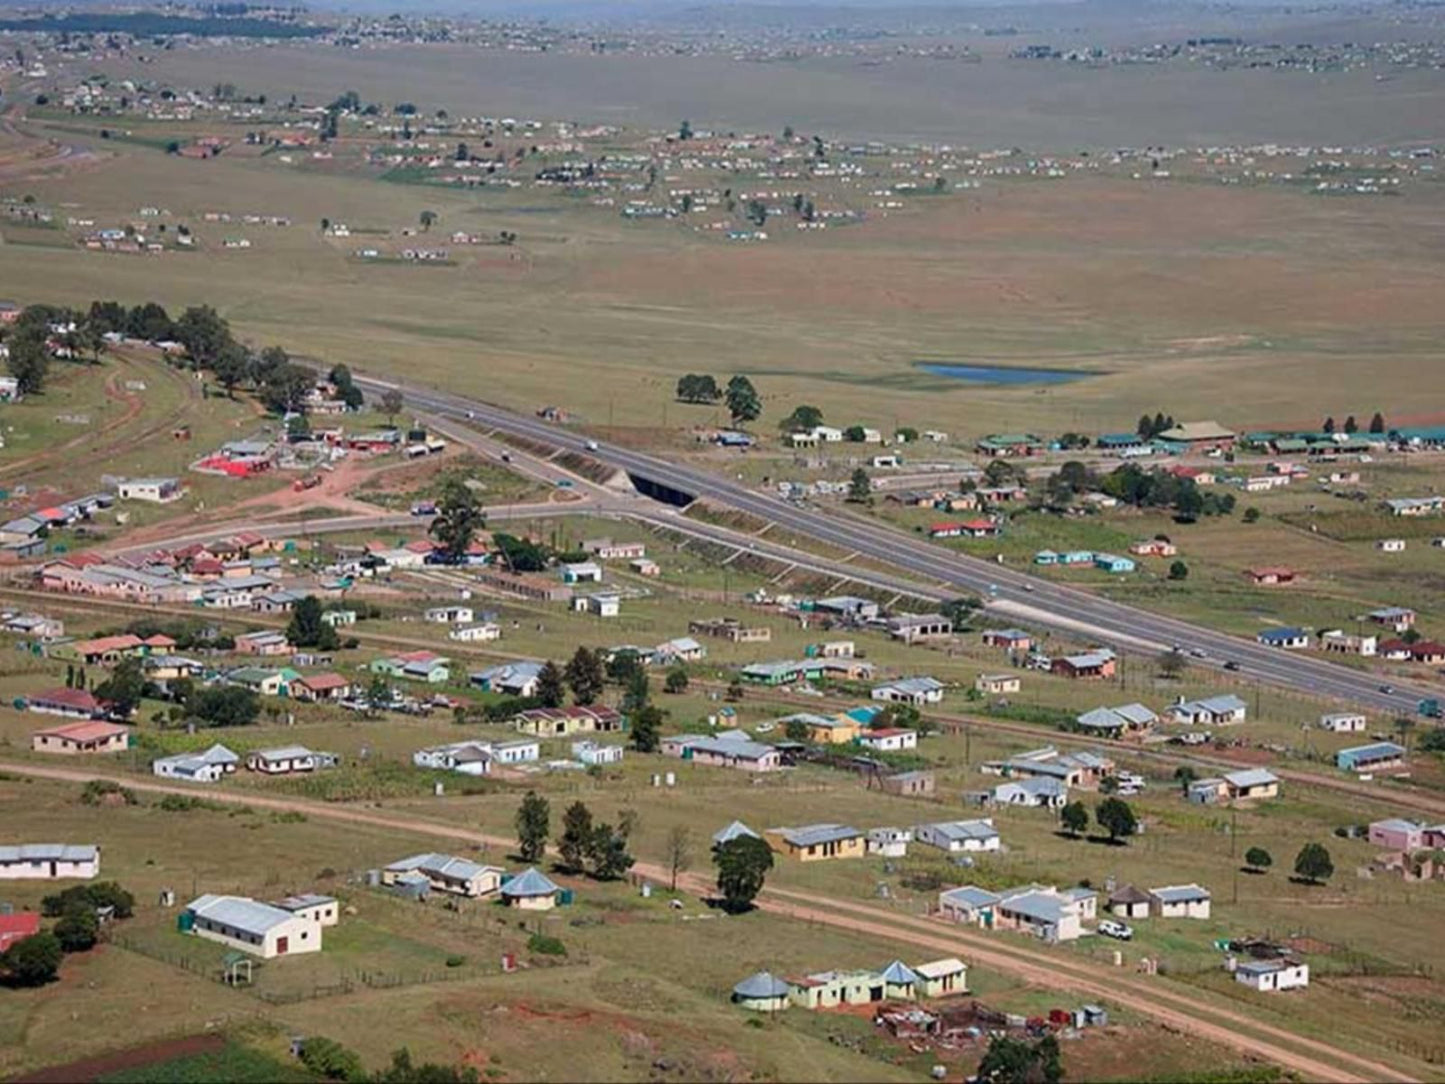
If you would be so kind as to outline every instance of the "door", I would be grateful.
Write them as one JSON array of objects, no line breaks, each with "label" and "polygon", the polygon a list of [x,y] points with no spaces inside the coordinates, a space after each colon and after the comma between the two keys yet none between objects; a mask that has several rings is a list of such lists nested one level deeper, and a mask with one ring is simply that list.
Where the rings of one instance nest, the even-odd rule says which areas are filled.
[{"label": "door", "polygon": [[287,953],[289,949],[289,938],[285,936],[277,938],[276,947],[277,955],[283,955]]}]

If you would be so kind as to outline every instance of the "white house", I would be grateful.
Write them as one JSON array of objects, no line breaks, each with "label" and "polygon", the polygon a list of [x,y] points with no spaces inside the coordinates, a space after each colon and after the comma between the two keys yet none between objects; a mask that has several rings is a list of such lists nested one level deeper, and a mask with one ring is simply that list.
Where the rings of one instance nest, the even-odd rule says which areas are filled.
[{"label": "white house", "polygon": [[950,853],[981,852],[992,852],[1000,849],[1000,837],[991,819],[976,819],[967,821],[943,822],[916,825],[914,829],[914,837],[918,842],[930,845]]},{"label": "white house", "polygon": [[193,934],[265,959],[321,951],[323,926],[307,914],[296,913],[245,897],[206,894],[192,901],[183,912],[181,928]]},{"label": "white house", "polygon": [[100,848],[94,845],[38,844],[21,844],[17,845],[0,845],[0,880],[31,879],[93,878],[98,874],[100,866]]},{"label": "white house", "polygon": [[899,752],[916,749],[918,740],[918,732],[910,728],[895,728],[870,729],[861,731],[856,740],[860,746],[877,752]]},{"label": "white house", "polygon": [[1149,894],[1153,900],[1155,913],[1161,918],[1176,918],[1209,919],[1211,912],[1211,895],[1207,889],[1195,884],[1186,884],[1149,889]]},{"label": "white house", "polygon": [[571,750],[573,758],[590,767],[619,763],[624,759],[624,748],[620,745],[607,745],[585,740],[572,743]]},{"label": "white house", "polygon": [[426,853],[410,856],[394,862],[381,870],[382,884],[389,887],[403,883],[425,880],[427,889],[472,898],[489,895],[499,891],[504,870],[498,867],[481,865],[464,858],[434,853]]},{"label": "white house", "polygon": [[1347,712],[1321,714],[1319,727],[1324,730],[1337,733],[1351,733],[1364,732],[1368,727],[1367,717],[1363,714]]},{"label": "white house", "polygon": [[500,626],[494,623],[485,623],[476,625],[464,625],[449,631],[448,636],[452,640],[464,642],[485,642],[499,640],[503,634]]},{"label": "white house", "polygon": [[946,687],[934,678],[925,676],[900,679],[875,686],[871,692],[871,699],[882,701],[907,703],[916,706],[941,703]]},{"label": "white house", "polygon": [[1388,553],[1395,553],[1404,552],[1406,548],[1406,540],[1399,538],[1388,538],[1375,541],[1375,547],[1378,551]]},{"label": "white house", "polygon": [[879,827],[868,830],[866,837],[866,849],[868,854],[876,854],[885,857],[902,857],[906,855],[908,845],[912,840],[913,836],[910,829],[894,827]]},{"label": "white house", "polygon": [[1068,785],[1059,779],[1048,777],[1037,777],[1003,783],[993,789],[990,796],[995,805],[1015,805],[1027,808],[1060,808],[1068,801]]},{"label": "white house", "polygon": [[609,593],[598,593],[589,595],[573,597],[573,611],[584,612],[605,618],[617,617],[620,612],[620,596]]},{"label": "white house", "polygon": [[203,783],[215,783],[228,774],[234,773],[239,763],[240,757],[222,744],[214,744],[207,750],[196,753],[184,753],[156,759],[152,764],[153,774],[160,777]]},{"label": "white house", "polygon": [[1287,958],[1267,960],[1253,960],[1234,962],[1233,967],[1235,981],[1261,992],[1276,992],[1291,989],[1304,988],[1309,985],[1309,968],[1307,963]]},{"label": "white house", "polygon": [[151,477],[124,480],[117,484],[117,494],[120,500],[137,500],[155,503],[168,503],[183,498],[185,491],[179,480],[173,477]]},{"label": "white house", "polygon": [[424,618],[428,623],[449,624],[470,624],[474,619],[474,610],[468,606],[451,605],[426,609]]},{"label": "white house", "polygon": [[1169,710],[1174,722],[1189,725],[1226,725],[1244,722],[1247,716],[1247,703],[1235,694],[1226,694],[1204,699],[1178,702]]},{"label": "white house", "polygon": [[252,751],[247,755],[246,766],[248,770],[274,775],[313,771],[322,766],[324,755],[316,753],[302,746],[297,745]]}]

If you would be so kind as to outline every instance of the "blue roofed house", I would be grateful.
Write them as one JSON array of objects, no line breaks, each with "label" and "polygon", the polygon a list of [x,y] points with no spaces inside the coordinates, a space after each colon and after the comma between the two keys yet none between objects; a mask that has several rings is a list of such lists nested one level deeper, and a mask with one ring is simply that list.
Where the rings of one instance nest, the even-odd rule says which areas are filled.
[{"label": "blue roofed house", "polygon": [[1132,703],[1116,707],[1102,707],[1090,710],[1076,717],[1075,724],[1079,730],[1112,738],[1121,738],[1127,734],[1147,731],[1158,722],[1157,714],[1142,704]]},{"label": "blue roofed house", "polygon": [[1052,886],[1028,885],[998,893],[971,886],[943,891],[939,897],[939,911],[942,916],[956,922],[978,925],[986,929],[1007,929],[1027,932],[1049,942],[1075,941],[1083,932],[1082,922],[1095,919],[1097,911],[1097,895],[1092,889],[1076,888],[1061,890]]},{"label": "blue roofed house", "polygon": [[790,1005],[789,995],[791,988],[788,983],[766,971],[760,971],[737,983],[732,989],[732,1002],[743,1008],[759,1012],[774,1012],[786,1009]]},{"label": "blue roofed house", "polygon": [[1244,700],[1232,693],[1203,699],[1186,701],[1181,698],[1170,710],[1173,721],[1180,724],[1210,726],[1240,723],[1246,720],[1248,706]]},{"label": "blue roofed house", "polygon": [[1068,801],[1068,786],[1056,778],[1040,777],[1006,782],[993,788],[989,798],[996,805],[1014,805],[1029,808],[1060,808]]},{"label": "blue roofed house", "polygon": [[523,698],[529,698],[535,695],[539,676],[544,663],[531,661],[520,661],[494,666],[470,675],[470,684],[485,691]]},{"label": "blue roofed house", "polygon": [[1114,574],[1128,573],[1136,570],[1136,563],[1132,558],[1120,555],[1096,552],[1093,556],[1093,563],[1096,568]]},{"label": "blue roofed house", "polygon": [[236,772],[240,757],[223,745],[218,743],[201,752],[180,754],[159,758],[152,762],[153,773],[157,776],[194,782],[215,783],[226,775]]},{"label": "blue roofed house", "polygon": [[501,895],[507,906],[523,910],[548,910],[556,908],[563,890],[533,866],[521,874],[505,880],[501,887]]},{"label": "blue roofed house", "polygon": [[1000,836],[991,819],[977,819],[964,821],[928,823],[915,826],[914,837],[918,842],[932,846],[949,853],[984,852],[998,851],[1000,844]]},{"label": "blue roofed house", "polygon": [[750,837],[755,839],[760,838],[758,834],[741,821],[735,820],[711,836],[712,845],[716,847],[738,838]]},{"label": "blue roofed house", "polygon": [[1336,766],[1342,770],[1363,773],[1403,767],[1405,763],[1406,751],[1403,746],[1387,741],[1382,741],[1365,745],[1343,749],[1336,753]]},{"label": "blue roofed house", "polygon": [[1310,634],[1304,629],[1297,627],[1276,627],[1261,631],[1256,636],[1257,642],[1263,645],[1288,650],[1303,650],[1309,648],[1311,641]]}]

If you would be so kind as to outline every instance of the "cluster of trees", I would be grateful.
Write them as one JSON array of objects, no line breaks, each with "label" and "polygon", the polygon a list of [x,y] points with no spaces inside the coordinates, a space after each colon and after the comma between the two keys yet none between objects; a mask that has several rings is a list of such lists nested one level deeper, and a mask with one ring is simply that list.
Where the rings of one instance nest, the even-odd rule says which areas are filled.
[{"label": "cluster of trees", "polygon": [[1163,471],[1146,471],[1131,463],[1120,466],[1100,480],[1099,487],[1103,492],[1135,507],[1151,507],[1172,508],[1180,520],[1194,520],[1201,516],[1228,515],[1234,511],[1236,500],[1233,494],[1203,493],[1192,478],[1181,478]]},{"label": "cluster of trees", "polygon": [[[1384,434],[1386,430],[1386,424],[1383,415],[1377,411],[1370,420],[1368,430],[1372,434]],[[1346,417],[1342,425],[1338,427],[1343,433],[1352,434],[1358,432],[1359,427],[1355,417],[1353,414]],[[1334,417],[1330,416],[1325,419],[1322,425],[1322,432],[1333,435],[1337,430],[1337,426]]]},{"label": "cluster of trees", "polygon": [[[614,880],[623,876],[636,861],[628,851],[628,842],[637,825],[637,816],[631,809],[622,811],[617,826],[596,820],[584,802],[576,801],[563,814],[562,832],[556,841],[560,867],[574,873],[585,872],[598,880]],[[550,832],[550,803],[534,791],[529,791],[519,807],[515,818],[519,855],[525,862],[537,863],[544,857]]]},{"label": "cluster of trees", "polygon": [[[446,482],[437,505],[437,513],[430,525],[429,532],[437,541],[443,553],[450,562],[458,563],[465,557],[473,542],[477,532],[485,527],[485,514],[473,491],[462,478],[452,477]],[[540,569],[519,569],[504,549],[503,551],[514,571],[534,571]]]},{"label": "cluster of trees", "polygon": [[1000,1035],[993,1038],[975,1074],[975,1079],[982,1084],[1058,1084],[1064,1077],[1058,1038],[1048,1033],[1036,1041]]},{"label": "cluster of trees", "polygon": [[452,1066],[426,1062],[414,1062],[408,1048],[401,1048],[393,1053],[390,1065],[373,1073],[367,1072],[358,1054],[335,1040],[322,1036],[305,1038],[299,1051],[299,1061],[318,1079],[346,1084],[478,1084],[480,1076],[476,1068],[471,1066]]},{"label": "cluster of trees", "polygon": [[[1138,819],[1131,806],[1117,796],[1107,796],[1095,805],[1094,820],[1107,834],[1111,845],[1124,842],[1138,831]],[[1089,812],[1082,801],[1076,800],[1065,805],[1060,812],[1060,821],[1066,832],[1076,838],[1086,832],[1089,822]]]},{"label": "cluster of trees", "polygon": [[[666,713],[651,702],[650,678],[635,651],[617,651],[604,661],[602,653],[583,646],[578,647],[564,668],[549,659],[538,674],[537,690],[533,699],[539,707],[558,708],[564,705],[569,688],[575,704],[584,706],[597,702],[608,680],[624,688],[621,709],[629,718],[631,743],[640,752],[656,752]],[[685,690],[689,680],[685,667],[675,666],[667,674],[664,687],[667,692],[675,694]]]},{"label": "cluster of trees", "polygon": [[677,383],[676,396],[682,402],[706,404],[724,400],[734,425],[739,425],[755,420],[762,414],[761,401],[755,388],[746,376],[736,375],[730,379],[725,389],[719,387],[715,379],[710,375],[689,373],[680,378]]},{"label": "cluster of trees", "polygon": [[324,651],[334,651],[342,645],[334,627],[321,619],[324,611],[321,601],[313,595],[308,595],[294,603],[286,634],[289,641],[295,646],[313,648]]},{"label": "cluster of trees", "polygon": [[1141,415],[1136,427],[1136,434],[1146,440],[1150,440],[1175,427],[1176,423],[1172,415],[1166,416],[1162,413],[1156,413],[1152,418],[1148,414]]},{"label": "cluster of trees", "polygon": [[53,927],[12,944],[0,957],[0,971],[9,985],[31,987],[43,985],[55,980],[65,954],[88,951],[98,942],[100,929],[97,909],[111,908],[114,919],[128,919],[134,912],[134,896],[115,882],[98,882],[93,884],[75,886],[42,899],[42,915],[57,919]]}]

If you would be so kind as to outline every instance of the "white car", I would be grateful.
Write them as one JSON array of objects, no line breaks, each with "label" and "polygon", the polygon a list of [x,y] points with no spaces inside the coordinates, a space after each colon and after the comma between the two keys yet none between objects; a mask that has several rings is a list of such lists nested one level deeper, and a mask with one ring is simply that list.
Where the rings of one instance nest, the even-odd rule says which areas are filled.
[{"label": "white car", "polygon": [[1097,926],[1097,931],[1101,934],[1115,939],[1127,941],[1132,940],[1133,932],[1131,927],[1125,923],[1112,920],[1101,920]]},{"label": "white car", "polygon": [[588,440],[585,445],[586,449],[589,451],[597,451],[599,447],[598,443],[593,440]]}]

